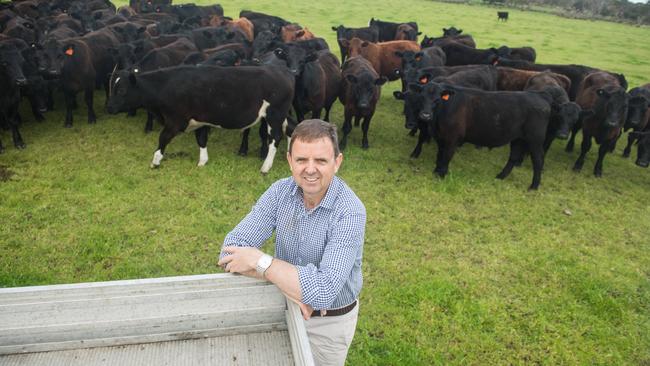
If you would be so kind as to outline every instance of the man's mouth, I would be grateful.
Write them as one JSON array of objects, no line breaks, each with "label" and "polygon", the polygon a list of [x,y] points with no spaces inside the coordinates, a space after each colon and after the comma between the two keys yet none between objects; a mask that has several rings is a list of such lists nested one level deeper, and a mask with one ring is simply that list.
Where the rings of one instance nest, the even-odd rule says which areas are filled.
[{"label": "man's mouth", "polygon": [[304,179],[308,182],[316,182],[318,179],[318,177],[304,177]]}]

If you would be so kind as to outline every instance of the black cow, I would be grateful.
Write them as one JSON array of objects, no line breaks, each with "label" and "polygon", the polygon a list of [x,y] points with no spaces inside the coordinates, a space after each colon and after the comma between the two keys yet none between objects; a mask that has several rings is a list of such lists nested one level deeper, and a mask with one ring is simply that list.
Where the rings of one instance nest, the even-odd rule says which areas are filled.
[{"label": "black cow", "polygon": [[380,87],[388,80],[384,77],[380,77],[368,60],[360,56],[356,56],[347,60],[343,66],[342,71],[342,75],[343,79],[339,99],[344,106],[344,115],[343,136],[339,144],[341,150],[345,149],[347,142],[347,138],[352,129],[352,120],[353,116],[357,127],[362,117],[363,118],[362,131],[363,131],[362,148],[365,149],[369,148],[368,137],[369,125],[374,114],[377,102],[380,96]]},{"label": "black cow", "polygon": [[350,28],[346,27],[342,25],[336,27],[332,27],[332,31],[336,31],[337,35],[337,40],[340,49],[342,62],[344,63],[346,59],[348,50],[346,44],[341,40],[350,40],[355,37],[367,41],[377,43],[379,40],[379,32],[377,27],[372,27]]},{"label": "black cow", "polygon": [[[341,84],[341,66],[337,58],[328,50],[323,50],[317,52],[313,61],[305,63],[297,78],[295,86],[294,107],[299,122],[303,121],[305,112],[309,111],[313,112],[311,118],[320,118],[321,110],[325,108],[325,120],[330,122],[330,110],[338,96]],[[308,61],[314,56],[307,56]]]},{"label": "black cow", "polygon": [[119,72],[113,83],[111,94],[107,107],[109,113],[113,114],[141,107],[159,110],[164,119],[164,128],[160,135],[158,148],[154,154],[151,167],[159,167],[166,147],[173,137],[182,132],[194,131],[200,148],[199,166],[205,165],[208,159],[206,144],[208,127],[220,127],[228,129],[242,129],[249,128],[264,118],[268,124],[271,136],[266,159],[260,171],[265,174],[270,170],[279,142],[288,123],[287,117],[294,91],[294,78],[286,69],[269,66],[232,68],[213,66],[181,66],[144,73],[136,74],[125,71]]},{"label": "black cow", "polygon": [[378,19],[371,18],[369,22],[369,27],[377,27],[379,35],[378,41],[383,42],[395,40],[398,28],[402,24],[406,24],[412,27],[416,34],[419,30],[418,27],[417,22],[410,22],[398,23],[382,21]]},{"label": "black cow", "polygon": [[448,37],[459,36],[463,31],[462,29],[458,29],[452,26],[453,27],[447,28],[443,28],[443,37]]},{"label": "black cow", "polygon": [[409,91],[420,93],[423,107],[419,117],[423,120],[428,121],[438,145],[435,173],[443,178],[447,173],[449,164],[458,145],[467,142],[480,146],[497,147],[510,143],[510,156],[503,170],[496,176],[499,180],[507,177],[522,153],[524,146],[529,148],[533,165],[533,179],[529,189],[537,189],[540,183],[544,160],[543,144],[551,111],[549,95],[545,93],[527,92],[490,92],[431,82],[424,84],[409,84]]},{"label": "black cow", "polygon": [[495,48],[485,49],[477,49],[461,44],[454,42],[453,42],[440,46],[446,54],[446,66],[454,66],[476,64],[494,64],[497,62],[498,58],[497,50]]},{"label": "black cow", "polygon": [[[14,144],[16,148],[21,149],[25,148],[25,144],[20,134],[18,127],[20,123],[19,106],[21,97],[20,88],[27,84],[27,80],[23,73],[23,65],[25,61],[20,50],[13,43],[0,42],[0,128],[3,129],[7,128],[11,129]],[[0,153],[4,150],[0,141]]]},{"label": "black cow", "polygon": [[433,37],[429,37],[425,35],[423,39],[420,44],[422,48],[436,46],[442,46],[451,43],[459,43],[472,48],[476,48],[476,44],[472,36],[467,34],[461,34],[453,36]]},{"label": "black cow", "polygon": [[[639,87],[633,88],[629,93],[630,98],[629,101],[628,112],[624,128],[625,131],[631,129],[635,132],[643,131],[647,129],[650,130],[650,83]],[[631,133],[628,136],[628,142],[623,152],[623,157],[629,157],[631,150],[632,143],[641,135]]]},{"label": "black cow", "polygon": [[579,91],[576,101],[583,110],[591,112],[582,119],[583,140],[581,146],[581,152],[573,167],[574,171],[580,171],[584,163],[585,157],[591,146],[593,137],[600,146],[597,161],[594,168],[594,175],[598,177],[602,176],[602,168],[605,155],[613,150],[623,128],[626,117],[629,97],[617,78],[606,72],[594,72],[584,79]]},{"label": "black cow", "polygon": [[512,47],[502,46],[497,49],[497,53],[500,58],[507,58],[513,60],[521,60],[530,62],[534,63],[536,59],[536,52],[534,48],[530,47]]},{"label": "black cow", "polygon": [[500,21],[507,21],[509,16],[509,12],[503,11],[498,11],[497,13],[499,22]]}]

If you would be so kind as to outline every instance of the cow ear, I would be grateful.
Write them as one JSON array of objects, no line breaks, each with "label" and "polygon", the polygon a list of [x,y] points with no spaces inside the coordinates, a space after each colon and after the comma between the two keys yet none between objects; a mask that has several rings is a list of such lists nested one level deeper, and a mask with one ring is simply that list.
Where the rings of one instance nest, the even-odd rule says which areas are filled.
[{"label": "cow ear", "polygon": [[362,47],[366,47],[370,44],[369,43],[368,41],[364,41],[361,45]]},{"label": "cow ear", "polygon": [[305,32],[304,30],[300,30],[295,33],[296,38],[298,38],[304,36]]},{"label": "cow ear", "polygon": [[375,80],[375,85],[380,86],[384,84],[385,84],[388,79],[385,77],[381,77]]},{"label": "cow ear", "polygon": [[418,36],[422,34],[422,32],[417,32],[417,34]]},{"label": "cow ear", "polygon": [[333,26],[331,27],[333,31],[337,31],[338,29],[338,27],[335,27]]},{"label": "cow ear", "polygon": [[402,58],[404,54],[404,53],[400,51],[396,51],[394,52],[395,56]]},{"label": "cow ear", "polygon": [[404,100],[405,98],[405,94],[403,92],[399,91],[394,91],[393,94],[394,98],[398,100]]},{"label": "cow ear", "polygon": [[446,28],[442,28],[444,34],[445,33],[446,33],[448,29]]},{"label": "cow ear", "polygon": [[69,44],[63,47],[63,51],[67,56],[71,56],[74,55],[75,49],[75,45],[73,44]]},{"label": "cow ear", "polygon": [[462,29],[458,29],[457,33],[458,31],[458,34],[460,34],[464,31]]},{"label": "cow ear", "polygon": [[424,53],[420,51],[421,52],[417,52],[414,56],[414,57],[416,61],[420,61],[421,59],[424,55]]},{"label": "cow ear", "polygon": [[351,74],[347,74],[346,76],[346,80],[347,80],[351,83],[357,83],[358,79],[356,78],[357,77]]},{"label": "cow ear", "polygon": [[140,34],[145,32],[146,31],[146,27],[140,27],[139,29],[138,27],[137,33],[139,33]]}]

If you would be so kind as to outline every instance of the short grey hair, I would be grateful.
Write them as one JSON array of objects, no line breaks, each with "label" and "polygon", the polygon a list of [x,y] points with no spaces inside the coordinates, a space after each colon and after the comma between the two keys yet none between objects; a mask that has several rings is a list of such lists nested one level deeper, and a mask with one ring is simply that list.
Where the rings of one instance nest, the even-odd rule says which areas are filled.
[{"label": "short grey hair", "polygon": [[336,125],[319,119],[311,119],[300,122],[293,132],[291,138],[289,149],[289,154],[291,154],[293,144],[295,140],[300,140],[304,142],[311,142],[323,138],[327,138],[331,141],[334,151],[334,158],[338,157],[340,153],[338,142],[337,129]]}]

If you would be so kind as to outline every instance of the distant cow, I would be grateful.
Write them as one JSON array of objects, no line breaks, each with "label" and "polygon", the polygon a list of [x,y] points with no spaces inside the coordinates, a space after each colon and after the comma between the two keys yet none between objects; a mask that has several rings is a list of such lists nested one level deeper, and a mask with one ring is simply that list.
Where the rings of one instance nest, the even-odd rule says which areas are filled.
[{"label": "distant cow", "polygon": [[592,144],[592,136],[600,146],[597,161],[594,168],[594,175],[599,178],[602,174],[603,161],[606,153],[613,150],[622,130],[626,117],[628,105],[628,96],[618,79],[606,72],[599,71],[588,75],[583,81],[577,96],[576,101],[584,111],[588,111],[591,113],[582,119],[583,140],[581,147],[581,152],[573,167],[574,171],[580,171],[584,163],[585,157]]},{"label": "distant cow", "polygon": [[497,13],[499,22],[500,21],[504,21],[504,22],[508,20],[509,14],[508,12],[504,11],[498,11]]},{"label": "distant cow", "polygon": [[399,77],[394,71],[401,68],[402,59],[394,53],[397,51],[419,51],[420,49],[416,42],[410,41],[395,41],[375,43],[364,41],[356,37],[349,41],[345,40],[343,42],[348,50],[348,57],[352,57],[360,55],[367,59],[373,66],[380,76],[386,77],[390,80],[395,80]]},{"label": "distant cow", "polygon": [[409,84],[409,91],[419,93],[423,107],[420,113],[420,118],[428,122],[434,130],[434,136],[438,145],[435,173],[443,178],[447,173],[449,164],[458,145],[467,142],[480,146],[497,147],[510,143],[510,156],[507,163],[496,178],[503,179],[507,177],[520,157],[523,148],[527,146],[530,150],[533,167],[533,178],[529,189],[537,189],[540,183],[544,160],[543,144],[551,110],[549,97],[546,93],[526,92],[490,92],[431,82],[424,84]]},{"label": "distant cow", "polygon": [[[650,131],[650,83],[639,87],[633,88],[629,93],[630,99],[629,101],[628,112],[624,128],[626,130],[632,129],[633,132]],[[632,133],[628,134],[628,142],[623,152],[623,157],[628,157],[631,151],[631,147],[634,141],[641,135]]]},{"label": "distant cow", "polygon": [[174,136],[182,132],[194,131],[200,148],[199,167],[204,165],[208,162],[207,145],[208,127],[220,127],[228,129],[247,129],[264,119],[269,127],[271,137],[268,147],[268,153],[260,171],[265,174],[270,170],[280,140],[288,124],[288,114],[294,91],[294,78],[286,69],[272,66],[243,67],[193,66],[181,66],[137,74],[126,71],[119,72],[112,85],[111,95],[107,107],[109,113],[114,114],[138,108],[158,109],[164,119],[164,128],[161,132],[158,147],[154,154],[151,167],[159,167],[166,147]]},{"label": "distant cow", "polygon": [[342,75],[343,79],[339,99],[344,106],[344,115],[343,136],[339,144],[341,149],[345,149],[347,142],[347,138],[352,129],[352,118],[354,117],[356,126],[358,126],[361,119],[363,117],[362,131],[363,129],[362,148],[366,150],[369,146],[368,139],[368,133],[370,122],[374,114],[377,102],[380,95],[380,86],[384,84],[387,79],[378,75],[369,61],[359,55],[348,59],[342,69]]}]

